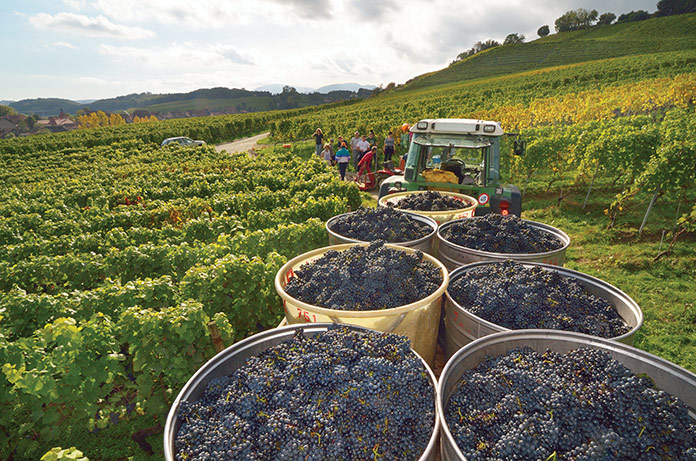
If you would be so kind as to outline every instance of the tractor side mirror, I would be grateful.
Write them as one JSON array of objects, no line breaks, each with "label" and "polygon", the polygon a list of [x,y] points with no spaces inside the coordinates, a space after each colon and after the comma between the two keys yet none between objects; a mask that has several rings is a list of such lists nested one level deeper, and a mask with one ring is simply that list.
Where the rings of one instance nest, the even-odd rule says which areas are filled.
[{"label": "tractor side mirror", "polygon": [[514,140],[513,145],[513,154],[517,156],[522,156],[525,154],[526,150],[526,142],[527,141],[519,139],[521,140]]}]

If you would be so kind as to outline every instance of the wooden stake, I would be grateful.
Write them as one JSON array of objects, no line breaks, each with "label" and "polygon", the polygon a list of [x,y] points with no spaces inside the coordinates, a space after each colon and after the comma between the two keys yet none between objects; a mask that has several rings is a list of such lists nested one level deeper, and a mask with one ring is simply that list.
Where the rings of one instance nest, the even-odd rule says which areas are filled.
[{"label": "wooden stake", "polygon": [[217,353],[224,351],[225,347],[219,333],[217,326],[214,322],[210,321],[207,325],[214,346]]}]

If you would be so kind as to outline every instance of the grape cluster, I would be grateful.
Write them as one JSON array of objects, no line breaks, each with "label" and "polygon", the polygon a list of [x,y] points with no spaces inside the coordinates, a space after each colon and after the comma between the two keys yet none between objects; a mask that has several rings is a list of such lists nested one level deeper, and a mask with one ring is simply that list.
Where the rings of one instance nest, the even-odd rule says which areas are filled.
[{"label": "grape cluster", "polygon": [[509,215],[505,216],[493,213],[484,216],[466,219],[456,222],[442,230],[441,234],[444,239],[457,245],[481,251],[510,254],[522,254],[541,253],[556,250],[563,247],[564,243],[552,234],[538,228],[534,227],[515,215]]},{"label": "grape cluster", "polygon": [[409,242],[423,238],[434,232],[432,227],[408,214],[389,207],[378,207],[376,208],[360,208],[355,212],[336,218],[330,226],[330,230],[346,238],[367,242],[378,240],[383,240],[389,243]]},{"label": "grape cluster", "polygon": [[696,426],[688,415],[687,406],[680,400],[654,387],[652,379],[635,375],[607,353],[598,349],[580,348],[564,354],[549,351],[538,353],[529,348],[518,348],[496,358],[488,357],[475,368],[464,373],[446,405],[445,420],[458,446],[469,460],[546,460],[553,459],[596,460],[696,460]]},{"label": "grape cluster", "polygon": [[287,294],[305,303],[335,310],[365,311],[394,308],[418,301],[435,292],[443,282],[443,276],[439,268],[423,257],[423,252],[417,251],[411,255],[403,251],[385,246],[384,241],[374,241],[367,246],[357,245],[343,251],[330,250],[317,260],[306,263],[295,271],[295,276],[291,278],[285,288]]},{"label": "grape cluster", "polygon": [[176,460],[222,460],[241,459],[264,460],[329,460],[418,459],[425,449],[434,429],[435,420],[434,389],[423,363],[409,348],[408,339],[394,334],[355,330],[344,326],[336,325],[314,336],[305,336],[301,329],[289,340],[250,358],[229,376],[210,380],[201,399],[194,402],[182,402],[177,416],[182,423],[175,439]]},{"label": "grape cluster", "polygon": [[387,206],[399,209],[421,211],[441,211],[462,209],[468,206],[462,201],[451,196],[444,195],[436,191],[426,191],[426,192],[408,195],[401,199],[395,203],[387,202]]},{"label": "grape cluster", "polygon": [[449,296],[467,311],[483,319],[503,327],[516,330],[539,328],[580,332],[606,338],[613,338],[627,333],[631,329],[608,301],[588,293],[578,281],[554,271],[546,270],[538,266],[526,267],[522,264],[508,260],[475,267],[462,273],[451,281],[448,287]]}]

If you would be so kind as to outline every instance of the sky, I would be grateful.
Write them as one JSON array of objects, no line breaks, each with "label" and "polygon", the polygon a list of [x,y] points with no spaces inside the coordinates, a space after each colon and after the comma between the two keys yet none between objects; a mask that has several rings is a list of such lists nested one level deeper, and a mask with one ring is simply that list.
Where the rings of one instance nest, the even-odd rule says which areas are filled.
[{"label": "sky", "polygon": [[0,68],[0,100],[14,101],[33,98],[100,99],[135,93],[176,93],[216,87],[255,89],[265,85],[281,83],[302,89],[342,83],[383,86],[391,82],[400,84],[418,75],[445,68],[460,53],[472,47],[476,42],[492,39],[502,42],[509,33],[524,34],[528,42],[537,39],[537,28],[547,24],[553,34],[555,20],[568,11],[583,8],[617,15],[640,9],[654,13],[657,0],[408,0],[0,0],[0,41],[4,54]]}]

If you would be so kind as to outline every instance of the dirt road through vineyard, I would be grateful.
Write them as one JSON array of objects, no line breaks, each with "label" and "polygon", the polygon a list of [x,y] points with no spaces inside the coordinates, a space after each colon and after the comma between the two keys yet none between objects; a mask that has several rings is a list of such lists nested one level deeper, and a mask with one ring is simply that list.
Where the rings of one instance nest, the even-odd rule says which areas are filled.
[{"label": "dirt road through vineyard", "polygon": [[258,141],[268,136],[270,132],[266,132],[261,134],[247,138],[240,139],[229,143],[220,144],[215,146],[216,150],[220,152],[224,150],[230,153],[236,152],[251,151],[256,146]]}]

